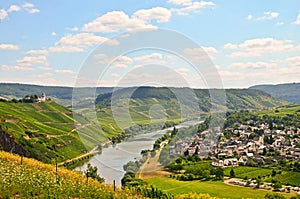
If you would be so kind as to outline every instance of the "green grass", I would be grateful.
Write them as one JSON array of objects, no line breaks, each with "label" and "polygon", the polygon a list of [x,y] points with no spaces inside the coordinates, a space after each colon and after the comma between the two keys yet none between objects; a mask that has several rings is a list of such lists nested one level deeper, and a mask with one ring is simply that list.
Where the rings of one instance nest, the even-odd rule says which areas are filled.
[{"label": "green grass", "polygon": [[19,156],[0,151],[0,198],[78,198],[83,198],[90,199],[99,198],[108,199],[114,198],[118,199],[127,198],[143,198],[130,190],[122,190],[117,188],[115,192],[112,186],[108,185],[104,185],[90,178],[88,184],[85,178],[81,173],[59,168],[58,171],[58,176],[56,177],[55,165],[45,164],[33,159],[23,158],[23,162],[21,165],[21,159]]},{"label": "green grass", "polygon": [[269,110],[266,110],[258,111],[258,113],[261,117],[263,115],[278,116],[284,116],[288,114],[293,114],[297,113],[300,114],[300,104],[296,105],[288,105],[284,106]]},{"label": "green grass", "polygon": [[[197,181],[180,181],[166,177],[160,178],[153,178],[145,179],[143,180],[162,190],[174,194],[182,194],[191,192],[200,193],[207,193],[211,196],[221,198],[240,199],[245,198],[260,199],[264,198],[265,195],[271,192],[264,190],[259,190],[251,188],[247,188],[243,187],[227,185],[222,182],[218,181],[203,181],[205,182]],[[293,194],[296,195],[293,192],[290,196]],[[288,194],[283,194],[286,195]]]},{"label": "green grass", "polygon": [[[234,172],[236,177],[241,178],[245,178],[247,176],[249,178],[257,178],[259,176],[267,176],[267,175],[272,173],[272,170],[270,169],[255,167],[241,166],[237,166],[239,167],[233,167]],[[224,175],[229,176],[230,176],[230,173],[231,167],[229,168],[225,168],[224,171]]]}]

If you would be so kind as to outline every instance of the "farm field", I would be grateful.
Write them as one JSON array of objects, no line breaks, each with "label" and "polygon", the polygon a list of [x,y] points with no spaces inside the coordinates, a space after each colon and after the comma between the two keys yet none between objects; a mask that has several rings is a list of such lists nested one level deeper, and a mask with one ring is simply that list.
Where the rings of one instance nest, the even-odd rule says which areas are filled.
[{"label": "farm field", "polygon": [[[246,178],[244,177],[253,178],[257,178],[259,176],[267,176],[269,173],[271,176],[272,171],[271,169],[255,167],[241,166],[237,166],[239,167],[233,167],[234,172],[236,177],[239,178]],[[224,169],[224,175],[226,176],[230,176],[230,171],[232,167],[229,167]]]},{"label": "farm field", "polygon": [[[211,196],[222,198],[240,199],[244,198],[261,199],[268,193],[272,193],[270,191],[253,189],[254,188],[247,188],[235,186],[228,185],[220,181],[178,181],[178,180],[166,177],[162,177],[158,178],[157,177],[153,178],[148,178],[143,180],[162,190],[174,194],[182,194],[191,192],[200,193],[207,193]],[[297,194],[292,193],[290,194],[282,194],[288,197],[293,196]]]}]

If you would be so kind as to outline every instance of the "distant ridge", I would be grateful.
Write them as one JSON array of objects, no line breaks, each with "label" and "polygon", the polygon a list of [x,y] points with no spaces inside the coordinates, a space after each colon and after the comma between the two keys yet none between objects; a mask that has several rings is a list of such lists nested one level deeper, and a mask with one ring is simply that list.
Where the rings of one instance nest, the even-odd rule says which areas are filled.
[{"label": "distant ridge", "polygon": [[273,84],[259,85],[252,86],[248,89],[254,89],[263,91],[271,95],[276,98],[287,101],[292,103],[299,104],[300,102],[300,83],[284,83],[286,84],[281,84],[271,85]]}]

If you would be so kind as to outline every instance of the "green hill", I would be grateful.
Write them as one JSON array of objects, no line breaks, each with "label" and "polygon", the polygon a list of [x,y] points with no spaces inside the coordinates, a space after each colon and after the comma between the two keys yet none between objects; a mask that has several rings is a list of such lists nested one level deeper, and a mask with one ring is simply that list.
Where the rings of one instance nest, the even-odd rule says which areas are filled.
[{"label": "green hill", "polygon": [[271,95],[276,98],[287,101],[292,103],[299,104],[300,102],[300,83],[286,83],[288,84],[269,85],[258,85],[250,87],[250,89],[255,89],[263,91],[270,94]]},{"label": "green hill", "polygon": [[[57,86],[50,86],[32,85],[28,84],[8,83],[0,83],[0,98],[10,99],[15,98],[21,98],[27,95],[28,94],[33,93],[37,94],[46,93],[47,96],[53,99],[57,102],[65,106],[70,106],[73,95],[73,88],[71,87]],[[77,101],[75,102],[84,100],[86,98],[90,97],[91,94],[96,93],[96,95],[98,95],[104,93],[111,92],[113,88],[107,87],[100,87],[96,88],[88,87],[77,88],[77,98],[73,100]]]},{"label": "green hill", "polygon": [[[11,151],[28,157],[32,157],[45,162],[49,162],[55,158],[60,162],[72,158],[87,152],[100,143],[90,139],[91,136],[103,141],[106,139],[97,129],[95,125],[79,114],[76,122],[73,118],[73,114],[71,110],[60,105],[52,101],[37,103],[14,103],[10,101],[8,102],[0,102],[0,147],[6,151]],[[77,127],[83,129],[86,134],[79,137],[73,124],[76,123]]]},{"label": "green hill", "polygon": [[[130,98],[129,105],[129,112],[133,122],[142,125],[151,123],[149,112],[153,106],[158,104],[162,106],[165,110],[158,109],[153,113],[152,118],[158,118],[161,113],[168,121],[179,122],[181,117],[181,105],[183,104],[185,110],[190,113],[187,117],[192,118],[198,115],[206,115],[211,110],[211,101],[208,89],[196,89],[194,90],[186,88],[166,88],[144,87],[140,87],[138,88],[126,88],[118,90],[114,93],[114,97],[119,104],[125,103],[127,98]],[[225,91],[227,96],[226,105],[229,110],[256,109],[267,109],[287,104],[287,102],[276,99],[265,92],[251,89],[228,89]],[[100,94],[96,100],[97,114],[100,124],[105,128],[109,129],[108,122],[110,123],[110,127],[117,131],[118,127],[116,124],[112,115],[111,104],[112,93],[108,93],[104,94]],[[127,115],[120,112],[118,120],[124,126],[130,127],[131,123],[126,123],[128,120]],[[177,93],[184,99],[178,100],[173,91]],[[223,90],[212,90],[216,93],[221,93]],[[187,96],[190,92],[194,92],[195,96]],[[225,110],[225,106],[223,104],[220,109]],[[196,97],[196,100],[192,100],[192,97]],[[159,115],[156,117],[155,112]]]}]

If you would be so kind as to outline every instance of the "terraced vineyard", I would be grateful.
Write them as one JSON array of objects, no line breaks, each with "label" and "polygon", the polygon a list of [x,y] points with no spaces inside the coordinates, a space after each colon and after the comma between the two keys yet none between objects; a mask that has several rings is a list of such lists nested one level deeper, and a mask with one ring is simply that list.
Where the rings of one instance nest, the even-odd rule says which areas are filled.
[{"label": "terraced vineyard", "polygon": [[[90,150],[101,142],[107,139],[97,128],[96,124],[92,123],[82,116],[78,115],[76,122],[73,118],[73,114],[70,109],[68,109],[52,101],[47,102],[37,103],[24,103],[0,102],[0,112],[1,148],[7,151],[11,151],[46,162],[51,162],[55,157],[59,161],[63,161],[80,155]],[[74,125],[75,123],[83,134],[79,136]],[[90,137],[97,138],[99,142],[96,141]]]}]

